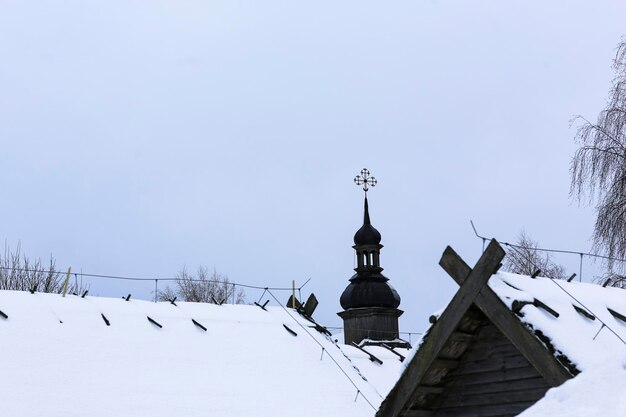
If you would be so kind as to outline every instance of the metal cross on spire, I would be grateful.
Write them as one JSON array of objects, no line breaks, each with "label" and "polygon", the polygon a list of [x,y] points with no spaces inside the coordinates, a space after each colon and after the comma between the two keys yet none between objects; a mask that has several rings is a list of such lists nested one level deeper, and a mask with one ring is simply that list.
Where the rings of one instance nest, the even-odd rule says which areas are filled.
[{"label": "metal cross on spire", "polygon": [[355,184],[359,186],[363,185],[363,189],[367,196],[367,192],[370,186],[374,187],[377,183],[376,177],[370,176],[370,173],[368,169],[365,168],[361,170],[360,175],[357,175],[354,179]]}]

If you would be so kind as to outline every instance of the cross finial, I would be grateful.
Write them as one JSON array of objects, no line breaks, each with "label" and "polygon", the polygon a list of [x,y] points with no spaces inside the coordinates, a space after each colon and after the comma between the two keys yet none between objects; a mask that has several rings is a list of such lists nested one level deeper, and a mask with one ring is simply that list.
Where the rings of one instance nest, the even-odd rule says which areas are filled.
[{"label": "cross finial", "polygon": [[355,184],[359,186],[363,185],[363,189],[366,194],[370,186],[374,187],[377,183],[376,177],[370,176],[370,173],[368,169],[365,168],[361,170],[360,175],[357,175],[354,179]]}]

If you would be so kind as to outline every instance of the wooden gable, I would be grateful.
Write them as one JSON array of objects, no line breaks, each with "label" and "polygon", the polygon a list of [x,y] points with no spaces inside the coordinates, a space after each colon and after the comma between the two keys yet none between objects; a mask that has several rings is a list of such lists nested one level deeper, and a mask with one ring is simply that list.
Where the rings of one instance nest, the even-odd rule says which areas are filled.
[{"label": "wooden gable", "polygon": [[376,417],[478,417],[515,416],[541,398],[550,387],[557,386],[572,377],[572,373],[555,358],[543,342],[526,327],[486,284],[492,274],[497,271],[504,256],[504,251],[494,239],[481,257],[473,270],[449,247],[444,251],[440,264],[461,287],[447,307],[425,336],[422,344],[400,378],[379,409]]}]

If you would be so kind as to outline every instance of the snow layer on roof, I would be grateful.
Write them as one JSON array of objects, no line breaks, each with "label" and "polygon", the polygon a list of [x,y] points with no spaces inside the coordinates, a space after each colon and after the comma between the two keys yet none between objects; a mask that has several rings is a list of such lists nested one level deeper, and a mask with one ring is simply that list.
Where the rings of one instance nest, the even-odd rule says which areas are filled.
[{"label": "snow layer on roof", "polygon": [[[400,362],[397,356],[382,348],[366,348],[383,361],[382,366],[370,361],[366,354],[352,347],[337,344],[330,338],[314,330],[309,322],[293,311],[277,307],[267,307],[267,312],[256,306],[188,303],[154,303],[145,301],[71,296],[9,291],[0,291],[0,308],[9,318],[0,318],[0,370],[0,401],[3,415],[15,417],[130,416],[148,415],[152,417],[235,416],[249,415],[274,417],[297,415],[301,417],[326,415],[351,416],[371,416],[398,377]],[[205,327],[206,331],[193,324],[192,318]],[[298,333],[294,337],[283,325]],[[148,316],[162,327],[148,321]],[[111,323],[107,327],[102,315]]]},{"label": "snow layer on roof", "polygon": [[623,395],[626,386],[626,322],[612,314],[610,310],[626,317],[626,291],[618,288],[603,288],[597,285],[539,278],[533,279],[529,277],[500,272],[489,279],[489,285],[510,309],[515,300],[528,302],[539,301],[558,313],[557,318],[542,307],[531,304],[524,305],[520,311],[523,315],[520,320],[548,337],[557,354],[563,353],[582,373],[559,387],[549,390],[545,397],[521,415],[525,417],[564,415],[573,417],[606,416],[626,416],[626,399]]},{"label": "snow layer on roof", "polygon": [[[556,318],[545,309],[531,304],[525,305],[520,311],[523,315],[520,320],[540,331],[550,339],[554,349],[561,352],[569,358],[580,371],[591,369],[611,358],[626,352],[626,323],[613,315],[609,309],[626,316],[626,291],[618,288],[604,288],[597,285],[539,278],[534,279],[524,276],[500,272],[489,279],[489,285],[510,309],[514,300],[531,302],[538,300],[560,314]],[[576,310],[575,306],[591,315],[594,319]]]}]

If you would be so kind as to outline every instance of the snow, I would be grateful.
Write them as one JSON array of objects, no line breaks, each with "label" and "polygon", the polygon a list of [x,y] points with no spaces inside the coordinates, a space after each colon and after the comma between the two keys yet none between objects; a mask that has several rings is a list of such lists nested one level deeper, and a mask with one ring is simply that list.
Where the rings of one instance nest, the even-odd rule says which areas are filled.
[{"label": "snow", "polygon": [[600,365],[596,368],[582,373],[558,387],[549,390],[543,399],[524,412],[519,416],[526,417],[566,416],[571,417],[617,417],[626,415],[626,398],[623,394],[626,387],[626,371],[623,362],[612,360]]},{"label": "snow", "polygon": [[[382,360],[383,366],[371,362],[366,354],[353,347],[334,343],[333,339],[317,331],[293,310],[269,306],[266,311],[254,305],[221,305],[190,303],[155,303],[147,301],[75,296],[9,291],[0,291],[0,310],[8,315],[8,319],[0,318],[0,339],[2,343],[0,358],[0,399],[4,415],[17,417],[128,416],[148,415],[152,417],[237,416],[249,415],[278,417],[296,414],[301,417],[325,415],[355,416],[372,416],[399,376],[401,363],[397,356],[381,347],[365,348]],[[192,323],[192,318],[208,329],[203,331]],[[160,324],[161,329],[147,320],[148,316]],[[296,332],[297,336],[290,334],[283,325]],[[110,321],[110,327],[105,324],[102,314]],[[407,350],[397,350],[405,356]]]},{"label": "snow", "polygon": [[[557,312],[559,316],[555,317],[539,307],[527,305],[521,309],[523,316],[520,320],[547,336],[556,351],[565,355],[582,372],[559,387],[549,390],[543,399],[520,415],[524,417],[534,417],[560,415],[575,416],[617,416],[626,415],[626,398],[622,395],[626,387],[626,323],[614,317],[607,308],[626,316],[626,291],[618,288],[608,288],[586,283],[555,281],[545,278],[531,278],[513,274],[500,272],[489,279],[489,285],[510,309],[514,300],[527,301],[539,300]],[[574,305],[596,316],[594,321],[575,310]]]}]

